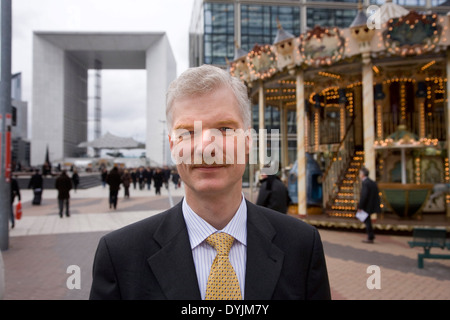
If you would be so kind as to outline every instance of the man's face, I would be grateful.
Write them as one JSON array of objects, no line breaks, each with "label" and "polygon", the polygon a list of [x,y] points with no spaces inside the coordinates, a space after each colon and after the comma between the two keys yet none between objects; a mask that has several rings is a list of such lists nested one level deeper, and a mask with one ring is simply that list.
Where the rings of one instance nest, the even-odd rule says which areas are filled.
[{"label": "man's face", "polygon": [[249,128],[244,128],[243,120],[235,97],[231,89],[224,87],[204,95],[182,98],[174,101],[172,112],[173,127],[169,137],[171,151],[173,157],[178,158],[177,169],[186,187],[197,193],[215,193],[227,192],[235,188],[241,189],[242,178],[245,168],[245,159],[249,149],[249,138],[243,134]]},{"label": "man's face", "polygon": [[363,180],[365,177],[364,173],[361,171],[359,171],[359,176],[360,180]]}]

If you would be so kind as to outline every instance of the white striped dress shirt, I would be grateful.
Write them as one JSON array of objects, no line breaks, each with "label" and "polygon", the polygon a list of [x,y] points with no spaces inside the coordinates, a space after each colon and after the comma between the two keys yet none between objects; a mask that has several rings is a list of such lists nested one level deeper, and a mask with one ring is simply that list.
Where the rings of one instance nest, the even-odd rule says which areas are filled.
[{"label": "white striped dress shirt", "polygon": [[244,196],[242,193],[242,201],[237,211],[232,219],[222,230],[218,230],[205,221],[192,210],[187,203],[185,197],[183,200],[182,209],[188,232],[200,291],[202,300],[206,299],[205,297],[208,279],[211,267],[216,256],[216,250],[205,241],[207,237],[216,232],[224,232],[234,237],[235,240],[230,250],[229,256],[230,262],[236,273],[239,283],[241,291],[242,299],[244,299],[246,261],[247,253],[246,249],[247,243],[247,209]]}]

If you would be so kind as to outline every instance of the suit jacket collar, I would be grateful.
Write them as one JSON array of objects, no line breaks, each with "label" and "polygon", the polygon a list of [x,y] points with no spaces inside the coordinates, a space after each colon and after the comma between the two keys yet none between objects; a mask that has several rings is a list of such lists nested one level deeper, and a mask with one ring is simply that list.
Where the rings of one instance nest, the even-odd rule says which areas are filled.
[{"label": "suit jacket collar", "polygon": [[279,278],[283,263],[284,254],[273,242],[276,232],[272,225],[259,210],[257,206],[247,200],[247,208],[248,212],[247,221],[247,260],[246,281],[244,298],[247,300],[269,300],[272,296]]},{"label": "suit jacket collar", "polygon": [[[201,299],[187,230],[182,211],[181,202],[168,211],[165,218],[154,235],[154,240],[161,246],[160,250],[148,258],[148,262],[166,297],[171,300],[194,300]],[[246,279],[244,298],[248,300],[267,300],[271,298],[281,272],[284,254],[273,242],[276,232],[270,223],[259,211],[256,205],[246,201],[247,209],[247,256]]]},{"label": "suit jacket collar", "polygon": [[187,229],[184,221],[180,202],[168,211],[165,218],[157,230],[154,234],[154,239],[162,248],[147,260],[164,293],[169,300],[198,300],[201,298],[193,259]]}]

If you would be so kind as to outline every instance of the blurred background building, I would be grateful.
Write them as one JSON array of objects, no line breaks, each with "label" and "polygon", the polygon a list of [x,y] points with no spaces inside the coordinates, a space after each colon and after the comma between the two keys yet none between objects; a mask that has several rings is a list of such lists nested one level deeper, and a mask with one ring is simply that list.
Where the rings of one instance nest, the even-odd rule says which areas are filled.
[{"label": "blurred background building", "polygon": [[12,74],[11,83],[11,93],[12,115],[12,167],[13,170],[20,169],[22,166],[27,167],[30,163],[30,142],[28,138],[28,104],[26,101],[22,101],[22,77],[21,73]]}]

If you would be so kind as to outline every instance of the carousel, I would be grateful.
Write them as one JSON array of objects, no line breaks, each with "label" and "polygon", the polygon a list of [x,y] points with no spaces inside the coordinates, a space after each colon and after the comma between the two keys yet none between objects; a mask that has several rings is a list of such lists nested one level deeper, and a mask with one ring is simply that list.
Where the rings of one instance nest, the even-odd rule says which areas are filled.
[{"label": "carousel", "polygon": [[[299,36],[295,36],[283,30],[281,21],[273,44],[256,44],[250,52],[243,52],[238,47],[233,61],[228,62],[229,72],[247,85],[253,108],[253,118],[257,120],[256,128],[265,129],[266,113],[269,108],[278,112],[280,120],[280,156],[282,170],[289,173],[289,184],[296,183],[288,190],[295,190],[295,213],[303,217],[311,215],[309,194],[318,192],[311,190],[311,185],[319,186],[321,198],[319,215],[336,218],[354,220],[360,189],[358,174],[361,165],[369,169],[371,179],[378,183],[383,204],[383,212],[391,213],[400,219],[421,219],[428,214],[437,215],[445,221],[450,221],[450,183],[448,151],[450,147],[450,101],[446,98],[450,87],[446,77],[450,70],[450,16],[410,11],[387,0],[378,13],[378,19],[368,19],[361,7],[350,28],[327,28],[318,26]],[[309,178],[307,164],[311,157],[321,167],[320,186]],[[267,140],[260,129],[258,143],[259,153],[264,148]],[[289,130],[289,121],[295,118],[295,130]],[[255,165],[263,167],[264,163]]]}]

